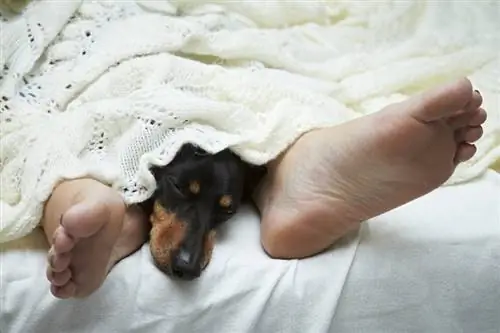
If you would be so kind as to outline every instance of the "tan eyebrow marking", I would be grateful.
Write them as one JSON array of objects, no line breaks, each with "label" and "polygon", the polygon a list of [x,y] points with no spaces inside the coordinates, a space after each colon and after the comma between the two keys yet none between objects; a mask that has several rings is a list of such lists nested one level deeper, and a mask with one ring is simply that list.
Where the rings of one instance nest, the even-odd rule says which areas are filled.
[{"label": "tan eyebrow marking", "polygon": [[190,192],[194,194],[198,194],[200,191],[201,187],[199,182],[195,180],[194,180],[190,182],[189,187]]},{"label": "tan eyebrow marking", "polygon": [[220,198],[219,203],[219,205],[224,208],[229,208],[231,206],[232,202],[232,197],[229,195],[224,195]]}]

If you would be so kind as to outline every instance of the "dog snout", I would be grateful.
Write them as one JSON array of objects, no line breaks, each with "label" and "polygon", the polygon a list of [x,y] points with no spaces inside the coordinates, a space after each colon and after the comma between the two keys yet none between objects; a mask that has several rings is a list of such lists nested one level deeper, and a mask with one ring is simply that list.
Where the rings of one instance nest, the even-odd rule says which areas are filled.
[{"label": "dog snout", "polygon": [[171,265],[171,272],[174,277],[184,280],[192,280],[199,277],[201,274],[201,266],[199,261],[194,254],[182,248],[173,258]]}]

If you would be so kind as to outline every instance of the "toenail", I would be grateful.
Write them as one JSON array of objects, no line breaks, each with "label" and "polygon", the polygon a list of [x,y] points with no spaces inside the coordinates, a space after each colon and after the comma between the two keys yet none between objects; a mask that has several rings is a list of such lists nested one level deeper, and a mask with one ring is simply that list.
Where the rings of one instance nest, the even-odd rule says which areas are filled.
[{"label": "toenail", "polygon": [[479,95],[481,96],[481,94],[479,90],[474,90],[474,92],[475,92]]},{"label": "toenail", "polygon": [[49,265],[52,269],[54,266],[55,254],[53,249],[51,248],[48,252],[47,259]]},{"label": "toenail", "polygon": [[51,281],[51,284],[54,279],[54,272],[51,270],[47,270],[46,275],[46,276],[50,283]]},{"label": "toenail", "polygon": [[55,256],[53,254],[49,253],[48,258],[48,263],[49,265],[53,270],[54,266],[54,258]]}]

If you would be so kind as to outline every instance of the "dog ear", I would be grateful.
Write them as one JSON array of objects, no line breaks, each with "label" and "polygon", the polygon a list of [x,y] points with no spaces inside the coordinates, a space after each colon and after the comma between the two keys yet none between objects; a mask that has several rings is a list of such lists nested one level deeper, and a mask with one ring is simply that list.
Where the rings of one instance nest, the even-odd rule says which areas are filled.
[{"label": "dog ear", "polygon": [[153,211],[154,200],[155,202],[157,191],[158,193],[158,187],[160,186],[160,182],[163,175],[166,171],[167,166],[151,166],[149,170],[153,175],[156,181],[157,185],[157,187],[155,191],[148,199],[144,201],[139,203],[139,208],[140,206],[148,218],[152,213]]},{"label": "dog ear", "polygon": [[162,175],[165,171],[165,168],[168,166],[151,166],[149,170],[153,175],[157,183],[159,179],[160,179]]},{"label": "dog ear", "polygon": [[169,167],[183,161],[193,159],[194,156],[199,156],[208,155],[205,151],[198,147],[190,143],[182,145],[170,163],[165,166],[151,166],[150,170],[157,182],[161,179],[163,175]]},{"label": "dog ear", "polygon": [[201,157],[210,155],[208,152],[201,148],[195,145],[190,143],[185,143],[179,150],[176,155],[174,159],[174,161],[183,161],[188,159],[192,159],[197,157]]},{"label": "dog ear", "polygon": [[225,152],[234,156],[238,162],[238,166],[240,171],[243,175],[243,192],[242,198],[245,202],[246,200],[252,201],[252,197],[254,192],[262,179],[263,179],[267,172],[267,167],[263,165],[256,165],[248,163],[241,159],[241,157],[229,149],[226,150],[221,153]]},{"label": "dog ear", "polygon": [[252,165],[244,162],[244,176],[245,174],[244,185],[243,200],[247,201],[252,201],[253,199],[252,197],[257,187],[267,173],[267,168],[264,166]]}]

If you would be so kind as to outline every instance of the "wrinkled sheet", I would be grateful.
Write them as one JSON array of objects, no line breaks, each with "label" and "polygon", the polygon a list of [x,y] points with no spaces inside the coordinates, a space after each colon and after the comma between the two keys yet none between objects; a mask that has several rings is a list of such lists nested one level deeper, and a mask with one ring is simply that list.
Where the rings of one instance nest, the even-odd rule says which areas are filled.
[{"label": "wrinkled sheet", "polygon": [[271,260],[262,251],[259,241],[259,221],[254,209],[247,207],[228,223],[220,234],[212,263],[199,281],[188,283],[174,282],[154,268],[147,246],[117,265],[101,289],[84,301],[60,301],[51,296],[44,276],[46,244],[40,231],[19,241],[3,245],[0,260],[1,289],[0,308],[0,333],[99,332],[309,332],[313,333],[330,332],[467,332],[498,333],[500,326],[499,306],[500,292],[500,175],[491,170],[481,178],[467,184],[441,188],[422,198],[372,220],[358,233],[347,237],[332,250],[311,259],[288,261]]}]

